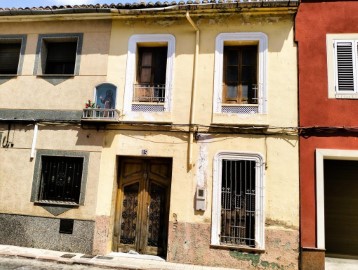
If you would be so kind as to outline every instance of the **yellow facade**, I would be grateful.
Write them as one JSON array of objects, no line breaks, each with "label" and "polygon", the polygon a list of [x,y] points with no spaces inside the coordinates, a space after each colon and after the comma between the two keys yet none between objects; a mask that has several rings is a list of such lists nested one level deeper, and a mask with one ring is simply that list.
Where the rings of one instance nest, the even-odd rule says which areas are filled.
[{"label": "yellow facade", "polygon": [[[64,16],[58,21],[52,21],[50,16],[43,22],[39,15],[29,22],[14,22],[2,23],[0,27],[2,34],[27,34],[27,39],[22,74],[15,78],[7,79],[0,85],[1,96],[0,105],[1,110],[15,109],[67,111],[72,110],[81,111],[87,99],[94,100],[94,90],[97,85],[107,82],[117,86],[116,108],[119,112],[117,123],[101,124],[89,122],[52,124],[47,121],[40,123],[36,145],[36,150],[73,151],[89,153],[89,159],[84,204],[55,216],[40,205],[30,201],[36,159],[29,159],[34,136],[34,122],[5,122],[0,125],[1,136],[6,139],[8,130],[14,147],[0,148],[0,212],[4,214],[88,221],[93,237],[90,248],[84,249],[97,254],[105,254],[113,251],[115,230],[118,213],[120,162],[125,156],[143,159],[164,157],[172,160],[166,260],[178,262],[254,269],[257,257],[262,267],[278,266],[287,269],[298,269],[298,237],[299,215],[298,170],[298,139],[295,129],[297,125],[297,72],[296,47],[293,36],[293,10],[285,8],[268,11],[264,9],[251,12],[238,12],[231,10],[224,13],[216,11],[203,15],[196,11],[188,14],[198,29],[197,33],[183,12],[172,12],[168,15],[159,11],[156,16],[106,15],[103,19],[71,20],[71,16]],[[264,233],[262,249],[233,247],[217,249],[212,242],[213,215],[217,206],[213,203],[216,156],[223,152],[259,155],[263,162],[262,186],[263,196],[260,211],[264,220],[261,226]],[[266,108],[264,113],[252,114],[219,113],[214,111],[215,66],[217,37],[222,34],[259,33],[267,38],[264,70],[265,76]],[[164,112],[129,112],[125,110],[128,73],[130,39],[134,36],[160,35],[173,36],[175,41],[175,55],[172,68],[171,108]],[[83,33],[83,43],[79,74],[60,82],[52,83],[48,79],[34,75],[38,35],[50,33]],[[205,211],[195,211],[195,198],[198,186],[206,191]],[[148,44],[160,44],[151,40]]]}]

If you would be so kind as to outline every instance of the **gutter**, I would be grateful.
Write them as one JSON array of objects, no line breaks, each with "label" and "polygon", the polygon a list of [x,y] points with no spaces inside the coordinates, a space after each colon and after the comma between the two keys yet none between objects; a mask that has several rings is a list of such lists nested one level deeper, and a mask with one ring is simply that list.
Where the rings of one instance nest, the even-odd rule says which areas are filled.
[{"label": "gutter", "polygon": [[192,82],[191,103],[190,112],[189,125],[189,129],[188,150],[188,167],[189,171],[193,166],[192,155],[192,146],[194,139],[194,134],[193,125],[195,117],[195,103],[197,83],[196,84],[197,72],[197,66],[199,52],[200,36],[200,31],[196,24],[193,22],[190,16],[189,11],[187,11],[186,14],[186,18],[191,25],[194,29],[196,34],[195,49],[194,59],[193,76]]},{"label": "gutter", "polygon": [[[176,13],[171,15],[178,15],[190,10],[193,15],[200,15],[214,13],[218,13],[222,14],[226,12],[230,13],[234,12],[236,13],[245,12],[254,13],[261,10],[257,9],[267,9],[269,13],[282,12],[281,9],[284,8],[291,10],[292,13],[295,13],[299,4],[299,0],[284,0],[282,1],[264,0],[248,2],[224,2],[212,0],[202,0],[202,3],[197,3],[180,1],[176,4],[174,1],[172,5],[158,4],[153,4],[149,3],[145,5],[131,4],[133,5],[117,5],[117,7],[93,7],[84,7],[60,6],[57,8],[48,7],[44,8],[30,8],[8,9],[0,9],[0,17],[13,17],[13,19],[17,18],[21,20],[29,16],[33,17],[40,20],[45,16],[51,16],[51,17],[60,15],[75,16],[81,15],[82,19],[86,19],[86,14],[92,19],[91,15],[97,17],[97,19],[109,19],[114,17],[133,18],[140,16],[151,16],[154,14],[168,16],[171,11]],[[163,14],[158,14],[159,12],[163,12]]]}]

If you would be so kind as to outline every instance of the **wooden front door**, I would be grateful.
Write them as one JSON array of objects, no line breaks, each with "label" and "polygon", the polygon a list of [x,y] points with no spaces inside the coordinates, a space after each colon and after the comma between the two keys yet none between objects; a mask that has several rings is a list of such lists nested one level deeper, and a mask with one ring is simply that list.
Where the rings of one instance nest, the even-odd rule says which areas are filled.
[{"label": "wooden front door", "polygon": [[122,252],[127,252],[132,250],[142,254],[161,255],[165,255],[166,251],[169,211],[169,200],[171,176],[171,160],[162,158],[152,159],[127,158],[120,160],[119,175],[119,184],[117,208],[117,216],[115,232],[115,243],[117,251]]}]

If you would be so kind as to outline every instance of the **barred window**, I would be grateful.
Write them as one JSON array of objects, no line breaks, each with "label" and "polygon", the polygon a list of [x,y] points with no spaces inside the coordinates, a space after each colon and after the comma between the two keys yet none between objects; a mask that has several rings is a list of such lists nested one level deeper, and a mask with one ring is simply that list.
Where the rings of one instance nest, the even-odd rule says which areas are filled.
[{"label": "barred window", "polygon": [[216,245],[243,248],[247,248],[264,249],[263,198],[263,160],[261,156],[257,154],[226,152],[220,153],[215,157],[213,191],[212,237],[211,244]]},{"label": "barred window", "polygon": [[220,242],[225,244],[246,245],[250,247],[255,247],[255,161],[243,160],[229,160],[223,159],[222,164],[221,211],[221,225]]},{"label": "barred window", "polygon": [[41,156],[41,173],[40,188],[38,196],[38,201],[55,201],[62,202],[79,203],[84,158],[80,157],[45,156]]}]

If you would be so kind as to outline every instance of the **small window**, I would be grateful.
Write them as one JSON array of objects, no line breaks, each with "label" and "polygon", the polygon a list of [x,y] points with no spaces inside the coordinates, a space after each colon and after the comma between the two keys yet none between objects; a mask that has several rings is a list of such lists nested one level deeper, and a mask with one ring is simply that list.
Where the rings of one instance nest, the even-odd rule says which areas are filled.
[{"label": "small window", "polygon": [[138,47],[137,79],[137,83],[134,87],[134,93],[133,102],[164,102],[165,96],[166,67],[167,59],[167,47]]},{"label": "small window", "polygon": [[79,157],[69,157],[47,156],[41,156],[41,180],[38,201],[57,201],[74,203],[78,204],[80,195],[82,174],[83,172],[83,158]]},{"label": "small window", "polygon": [[50,205],[71,205],[76,206],[84,204],[84,199],[88,168],[89,154],[85,152],[81,152],[44,150],[37,150],[34,175],[31,198],[31,201],[39,204]]},{"label": "small window", "polygon": [[0,75],[16,75],[21,73],[21,69],[23,56],[25,47],[26,36],[22,35],[14,35],[4,36],[0,35]]},{"label": "small window", "polygon": [[46,47],[47,51],[46,61],[45,66],[45,74],[74,74],[76,55],[77,42],[45,42],[44,46]]},{"label": "small window", "polygon": [[227,153],[220,153],[215,160],[215,167],[213,193],[213,200],[212,243],[213,245],[244,248],[264,249],[263,237],[264,233],[263,212],[263,164],[261,156],[253,154]]},{"label": "small window", "polygon": [[257,71],[257,46],[224,46],[223,85],[223,103],[236,104],[258,104]]},{"label": "small window", "polygon": [[55,34],[51,35],[39,35],[39,42],[37,50],[37,63],[38,63],[35,67],[35,74],[40,75],[78,75],[79,71],[79,65],[82,46],[82,34]]}]

